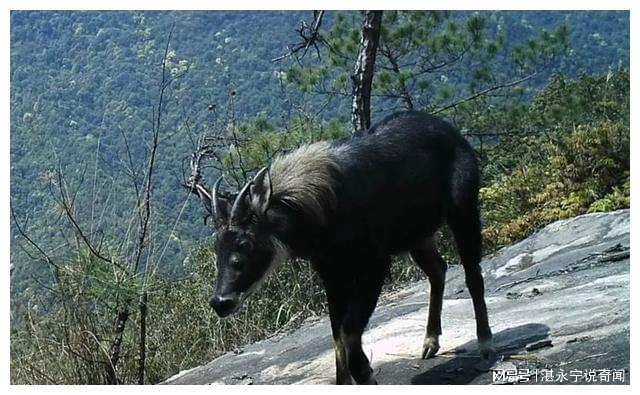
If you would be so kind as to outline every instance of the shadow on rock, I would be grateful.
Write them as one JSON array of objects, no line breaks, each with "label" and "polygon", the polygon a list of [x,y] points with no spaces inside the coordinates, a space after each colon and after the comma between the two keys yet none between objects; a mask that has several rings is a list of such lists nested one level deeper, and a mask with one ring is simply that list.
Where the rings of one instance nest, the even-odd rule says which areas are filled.
[{"label": "shadow on rock", "polygon": [[494,334],[494,342],[496,353],[488,360],[481,358],[477,353],[477,341],[473,340],[453,350],[454,354],[450,356],[446,355],[439,359],[446,361],[436,365],[427,371],[411,378],[411,384],[468,384],[480,376],[484,375],[487,383],[491,381],[491,373],[489,369],[504,355],[517,353],[524,350],[525,346],[530,343],[542,340],[548,337],[549,327],[545,325],[532,323],[506,329]]},{"label": "shadow on rock", "polygon": [[491,383],[492,375],[490,368],[504,355],[514,354],[523,351],[527,344],[545,339],[549,333],[549,327],[545,325],[536,323],[531,323],[503,330],[494,334],[494,345],[497,353],[488,360],[481,358],[477,352],[477,340],[470,341],[452,350],[438,355],[434,358],[428,360],[400,359],[377,366],[379,380],[379,384],[402,384],[395,381],[400,377],[408,377],[418,369],[424,372],[411,377],[410,383],[415,385],[430,384],[487,384]]}]

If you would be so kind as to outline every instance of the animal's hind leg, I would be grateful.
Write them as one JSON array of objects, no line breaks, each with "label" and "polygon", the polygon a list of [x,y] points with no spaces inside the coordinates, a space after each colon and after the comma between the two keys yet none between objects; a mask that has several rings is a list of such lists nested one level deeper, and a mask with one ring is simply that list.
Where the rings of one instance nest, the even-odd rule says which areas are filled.
[{"label": "animal's hind leg", "polygon": [[482,243],[481,228],[477,204],[470,206],[477,208],[470,209],[465,212],[461,210],[454,213],[449,217],[449,225],[453,233],[455,239],[462,264],[465,272],[465,281],[470,293],[473,303],[476,320],[479,350],[483,357],[487,358],[494,353],[492,342],[492,334],[489,325],[486,305],[484,297],[484,282],[480,267]]},{"label": "animal's hind leg", "polygon": [[437,250],[434,238],[429,237],[410,251],[412,258],[420,268],[424,271],[428,278],[430,283],[430,291],[429,310],[427,322],[427,327],[421,356],[423,359],[434,357],[439,349],[439,336],[442,332],[441,327],[441,314],[447,264]]}]

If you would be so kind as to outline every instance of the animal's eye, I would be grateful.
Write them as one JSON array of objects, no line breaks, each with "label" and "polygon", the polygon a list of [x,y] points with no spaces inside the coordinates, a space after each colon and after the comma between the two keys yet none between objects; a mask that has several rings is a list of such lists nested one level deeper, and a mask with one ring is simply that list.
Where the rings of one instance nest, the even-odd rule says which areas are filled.
[{"label": "animal's eye", "polygon": [[232,254],[229,260],[230,263],[232,267],[238,270],[240,270],[242,266],[242,261],[238,254]]},{"label": "animal's eye", "polygon": [[239,252],[241,252],[245,253],[250,251],[252,246],[250,242],[246,240],[241,240],[240,242],[239,240],[237,247]]}]

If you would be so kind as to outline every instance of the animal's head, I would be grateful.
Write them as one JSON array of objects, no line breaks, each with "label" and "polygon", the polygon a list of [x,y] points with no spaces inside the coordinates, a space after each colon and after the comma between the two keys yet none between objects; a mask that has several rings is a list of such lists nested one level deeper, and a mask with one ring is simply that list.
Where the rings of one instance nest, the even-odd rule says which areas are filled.
[{"label": "animal's head", "polygon": [[271,202],[272,190],[268,168],[263,168],[242,189],[234,199],[227,199],[218,192],[222,178],[216,182],[211,195],[210,206],[216,229],[215,246],[217,273],[216,286],[210,304],[220,317],[225,317],[237,311],[244,300],[254,292],[278,262],[284,259],[285,249],[268,228],[266,216]]}]

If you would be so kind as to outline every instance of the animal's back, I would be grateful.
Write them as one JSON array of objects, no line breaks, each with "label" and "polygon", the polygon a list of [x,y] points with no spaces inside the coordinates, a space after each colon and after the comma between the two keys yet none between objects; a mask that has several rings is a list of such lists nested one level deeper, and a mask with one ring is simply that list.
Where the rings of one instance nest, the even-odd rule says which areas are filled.
[{"label": "animal's back", "polygon": [[444,223],[453,198],[459,185],[464,185],[477,194],[477,166],[473,150],[456,129],[441,119],[423,113],[409,112],[396,114],[384,120],[367,132],[335,143],[338,166],[340,170],[335,189],[337,203],[337,214],[332,223],[329,232],[333,242],[347,249],[366,248],[374,253],[397,253],[406,251],[416,245],[419,241],[432,234]]}]

